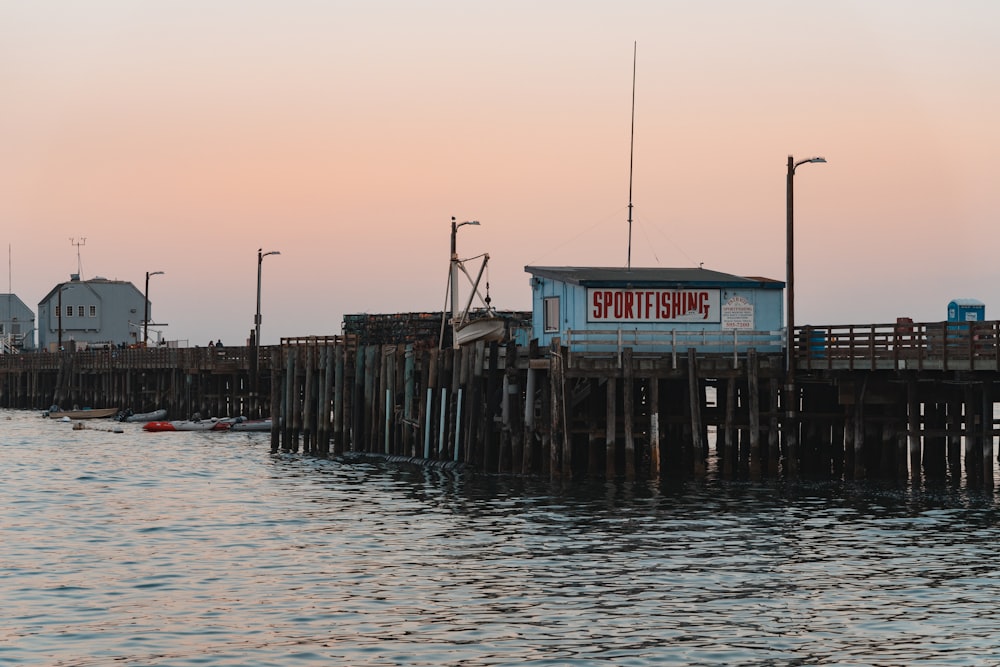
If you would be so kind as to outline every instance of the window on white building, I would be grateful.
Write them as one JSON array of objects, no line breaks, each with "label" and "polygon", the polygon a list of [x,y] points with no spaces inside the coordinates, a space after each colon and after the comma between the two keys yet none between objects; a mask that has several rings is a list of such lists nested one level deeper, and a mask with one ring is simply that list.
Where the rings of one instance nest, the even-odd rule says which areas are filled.
[{"label": "window on white building", "polygon": [[80,317],[84,317],[85,313],[85,307],[81,305],[79,307],[78,305],[77,315]]},{"label": "window on white building", "polygon": [[89,308],[89,314],[91,318],[96,317],[97,313],[97,310],[95,305],[91,305]]}]

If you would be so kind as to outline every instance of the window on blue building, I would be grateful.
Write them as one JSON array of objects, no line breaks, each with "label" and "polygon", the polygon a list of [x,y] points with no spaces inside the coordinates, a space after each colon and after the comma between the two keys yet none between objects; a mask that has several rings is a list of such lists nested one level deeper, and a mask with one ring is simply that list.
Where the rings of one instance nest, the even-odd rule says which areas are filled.
[{"label": "window on blue building", "polygon": [[560,310],[559,297],[547,297],[543,299],[544,315],[543,319],[545,332],[558,332],[560,329]]}]

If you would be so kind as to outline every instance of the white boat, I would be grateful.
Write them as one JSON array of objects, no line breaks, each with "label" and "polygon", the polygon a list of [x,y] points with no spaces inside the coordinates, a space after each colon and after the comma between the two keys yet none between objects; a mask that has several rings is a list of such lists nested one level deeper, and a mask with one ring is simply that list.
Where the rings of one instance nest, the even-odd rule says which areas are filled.
[{"label": "white boat", "polygon": [[131,413],[131,411],[126,411],[118,415],[118,420],[124,422],[136,423],[156,421],[161,421],[167,416],[167,409],[159,409],[150,412],[142,413]]},{"label": "white boat", "polygon": [[[464,225],[479,225],[479,221],[467,221],[458,224],[453,216],[451,232],[451,253],[448,288],[447,292],[450,297],[451,317],[442,321],[441,342],[443,346],[445,321],[450,322],[452,328],[454,349],[477,341],[498,342],[505,338],[506,328],[504,320],[496,315],[490,303],[488,278],[485,287],[485,297],[478,290],[490,258],[487,253],[466,259],[459,259],[456,248],[457,229]],[[463,308],[460,307],[459,294],[459,273],[464,274],[472,288]],[[477,275],[474,280],[465,267],[465,262],[482,258]],[[472,303],[477,296],[484,307],[475,311],[478,316],[473,316]]]},{"label": "white boat", "polygon": [[43,414],[53,419],[61,419],[68,418],[72,420],[87,419],[95,419],[112,417],[118,413],[118,408],[104,408],[96,409],[86,408],[78,410],[63,411],[57,408],[57,406],[53,406]]},{"label": "white boat", "polygon": [[194,431],[222,431],[227,430],[236,422],[237,418],[209,418],[211,419],[188,420],[156,421],[147,422],[143,427],[144,430],[151,432]]},{"label": "white boat", "polygon": [[489,317],[473,320],[455,329],[453,333],[455,344],[459,346],[482,340],[487,342],[502,341],[505,335],[505,323],[500,317]]}]

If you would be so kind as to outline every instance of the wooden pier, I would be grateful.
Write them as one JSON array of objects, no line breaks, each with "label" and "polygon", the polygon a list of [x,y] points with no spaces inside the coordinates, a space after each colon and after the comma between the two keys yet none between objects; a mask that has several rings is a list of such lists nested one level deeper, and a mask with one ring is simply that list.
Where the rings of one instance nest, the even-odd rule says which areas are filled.
[{"label": "wooden pier", "polygon": [[939,323],[805,327],[795,330],[794,372],[789,374],[783,349],[775,346],[777,332],[741,332],[719,341],[718,351],[697,351],[687,339],[651,340],[637,338],[637,331],[621,332],[589,348],[576,345],[588,332],[572,332],[567,338],[574,347],[479,343],[458,349],[438,349],[437,341],[366,342],[356,335],[284,339],[279,347],[118,349],[0,355],[0,406],[46,410],[50,405],[130,408],[137,412],[166,407],[170,418],[240,415],[273,417],[272,448],[325,455],[359,452],[462,465],[488,473],[540,475],[563,479],[586,477],[654,479],[711,473],[729,477],[807,476],[811,478],[945,480],[992,486],[996,431],[994,386],[1000,379],[1000,322]]}]

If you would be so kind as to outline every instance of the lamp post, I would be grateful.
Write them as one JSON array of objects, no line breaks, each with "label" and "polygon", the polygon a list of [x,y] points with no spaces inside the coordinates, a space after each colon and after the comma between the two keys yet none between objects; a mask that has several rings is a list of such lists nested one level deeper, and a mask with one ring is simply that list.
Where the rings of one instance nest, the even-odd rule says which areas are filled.
[{"label": "lamp post", "polygon": [[808,163],[827,163],[824,157],[813,157],[797,161],[789,154],[787,164],[786,201],[786,298],[787,302],[786,333],[786,412],[789,424],[786,431],[787,443],[786,455],[790,474],[797,473],[797,436],[795,432],[797,427],[797,394],[795,384],[795,338],[794,329],[795,325],[794,308],[794,206],[793,187],[795,171],[798,166]]},{"label": "lamp post", "polygon": [[148,347],[148,342],[149,306],[148,292],[149,290],[149,280],[151,276],[164,274],[165,272],[161,271],[149,272],[147,271],[145,275],[145,288],[144,299],[145,307],[143,325],[143,347]]},{"label": "lamp post", "polygon": [[827,163],[824,157],[814,157],[798,161],[794,160],[793,156],[788,156],[788,163],[786,197],[786,213],[787,217],[786,234],[786,252],[787,268],[786,272],[787,324],[786,336],[788,375],[794,382],[794,328],[795,324],[794,311],[794,222],[793,187],[795,171],[798,166],[807,163]]},{"label": "lamp post", "polygon": [[257,290],[255,322],[255,345],[259,347],[260,341],[261,307],[260,309],[261,299],[261,270],[263,258],[269,255],[279,255],[280,251],[270,251],[265,253],[259,248],[258,253]]},{"label": "lamp post", "polygon": [[253,361],[252,384],[252,404],[251,409],[256,413],[258,409],[259,398],[258,394],[259,388],[259,359],[261,312],[261,286],[262,266],[263,258],[269,255],[279,255],[280,251],[274,251],[264,252],[258,248],[257,294],[256,292],[256,310],[254,322],[255,326],[253,344],[254,348],[252,360]]}]

